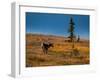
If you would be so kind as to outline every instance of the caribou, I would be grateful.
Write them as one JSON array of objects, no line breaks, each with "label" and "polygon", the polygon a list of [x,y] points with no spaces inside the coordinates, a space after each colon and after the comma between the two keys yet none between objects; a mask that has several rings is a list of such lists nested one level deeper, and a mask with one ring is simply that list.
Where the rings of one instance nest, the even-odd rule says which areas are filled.
[{"label": "caribou", "polygon": [[53,47],[53,43],[49,42],[42,42],[41,45],[42,49],[44,54],[47,54],[48,53],[48,49],[51,47]]}]

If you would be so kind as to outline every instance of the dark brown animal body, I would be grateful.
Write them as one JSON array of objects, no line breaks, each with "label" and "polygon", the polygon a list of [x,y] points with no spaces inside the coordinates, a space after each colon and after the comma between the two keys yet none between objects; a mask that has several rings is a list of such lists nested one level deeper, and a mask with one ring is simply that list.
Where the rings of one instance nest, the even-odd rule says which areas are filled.
[{"label": "dark brown animal body", "polygon": [[47,54],[48,53],[48,49],[51,47],[53,47],[53,43],[48,42],[45,42],[41,43],[41,48],[42,46],[43,53]]}]

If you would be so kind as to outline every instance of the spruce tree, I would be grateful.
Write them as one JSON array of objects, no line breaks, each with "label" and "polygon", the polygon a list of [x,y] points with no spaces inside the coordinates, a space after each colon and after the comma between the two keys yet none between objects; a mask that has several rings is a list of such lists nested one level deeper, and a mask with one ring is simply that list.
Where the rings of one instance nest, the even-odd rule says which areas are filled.
[{"label": "spruce tree", "polygon": [[74,25],[75,25],[73,21],[73,18],[71,16],[70,21],[69,25],[70,23],[70,25],[68,30],[69,34],[70,41],[72,42],[75,36],[74,33]]}]

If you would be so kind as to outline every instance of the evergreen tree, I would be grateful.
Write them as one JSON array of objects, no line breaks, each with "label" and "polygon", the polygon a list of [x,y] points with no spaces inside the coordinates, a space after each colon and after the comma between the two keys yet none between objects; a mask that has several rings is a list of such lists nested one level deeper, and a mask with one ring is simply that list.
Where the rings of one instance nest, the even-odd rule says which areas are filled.
[{"label": "evergreen tree", "polygon": [[80,40],[80,36],[78,34],[78,37],[77,42],[81,41]]},{"label": "evergreen tree", "polygon": [[74,25],[75,25],[73,21],[73,18],[71,16],[70,21],[69,25],[70,24],[68,31],[70,35],[69,36],[71,42],[73,42],[75,36],[74,33]]}]

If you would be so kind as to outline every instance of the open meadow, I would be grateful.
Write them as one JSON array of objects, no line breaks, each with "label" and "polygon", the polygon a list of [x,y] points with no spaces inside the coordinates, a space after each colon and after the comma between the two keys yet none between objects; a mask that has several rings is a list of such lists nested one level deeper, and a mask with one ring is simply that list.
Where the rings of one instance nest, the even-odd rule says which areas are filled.
[{"label": "open meadow", "polygon": [[[80,40],[80,42],[76,42],[74,43],[75,45],[74,49],[72,49],[72,44],[71,42],[67,42],[65,37],[58,36],[48,35],[32,34],[26,34],[26,67],[32,67],[47,66],[53,66],[68,65],[80,65],[89,64],[90,60],[89,62],[90,59],[89,56],[90,58],[89,53],[90,53],[89,48],[89,41],[85,40]],[[48,49],[48,53],[46,54],[44,54],[42,49],[41,46],[41,42],[43,41],[47,40],[48,40],[48,41],[53,43],[53,47],[51,47]]]}]

